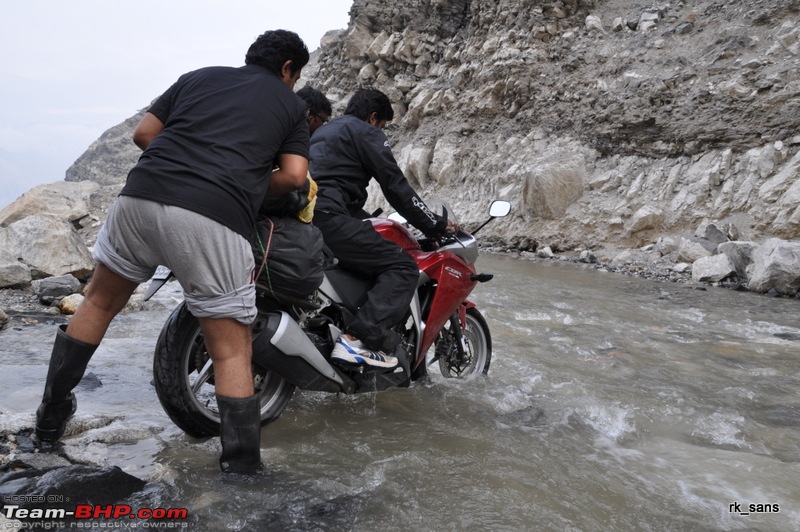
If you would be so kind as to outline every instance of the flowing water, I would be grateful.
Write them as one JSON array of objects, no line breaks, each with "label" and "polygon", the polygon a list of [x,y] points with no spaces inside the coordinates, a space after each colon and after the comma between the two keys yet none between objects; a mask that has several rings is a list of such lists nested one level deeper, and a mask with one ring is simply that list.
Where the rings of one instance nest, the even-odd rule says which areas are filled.
[{"label": "flowing water", "polygon": [[[160,409],[149,381],[152,348],[166,310],[123,315],[114,325],[91,367],[104,386],[79,392],[79,423],[100,415],[119,416],[136,438],[109,446],[103,459],[151,482],[132,502],[134,506],[187,507],[192,530],[800,530],[800,301],[725,290],[656,282],[601,272],[587,266],[482,255],[478,269],[495,273],[495,279],[477,288],[473,298],[488,321],[493,337],[493,360],[488,378],[465,382],[437,378],[402,389],[357,396],[297,392],[282,418],[262,430],[262,454],[267,473],[254,479],[225,479],[217,472],[218,440],[190,440],[174,427]],[[52,326],[37,325],[0,332],[0,359],[8,369],[0,379],[7,394],[3,411],[32,411],[40,395]]]}]

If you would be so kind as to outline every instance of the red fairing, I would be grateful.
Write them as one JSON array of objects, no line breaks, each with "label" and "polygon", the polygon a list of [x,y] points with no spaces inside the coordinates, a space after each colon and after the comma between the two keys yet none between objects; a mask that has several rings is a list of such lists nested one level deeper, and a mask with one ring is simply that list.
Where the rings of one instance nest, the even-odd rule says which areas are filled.
[{"label": "red fairing", "polygon": [[[436,283],[435,295],[425,319],[425,328],[420,344],[419,354],[422,358],[436,339],[438,333],[457,310],[464,326],[465,323],[464,310],[473,304],[466,300],[478,282],[471,279],[476,270],[473,265],[467,263],[456,255],[448,251],[439,251],[423,252],[416,238],[406,227],[394,221],[383,218],[374,218],[370,220],[376,230],[382,237],[394,242],[413,257],[418,264],[420,270]],[[411,365],[415,368],[422,360],[417,360]]]},{"label": "red fairing", "polygon": [[453,313],[461,306],[478,283],[470,278],[475,272],[474,266],[466,263],[457,256],[449,252],[436,251],[429,253],[422,253],[415,256],[421,270],[430,278],[435,280],[438,286],[426,322],[425,330],[421,344],[421,353],[425,353],[435,340],[438,332],[450,318]]},{"label": "red fairing", "polygon": [[372,218],[370,221],[377,232],[384,238],[394,242],[400,246],[404,250],[408,252],[415,250],[420,250],[420,245],[408,229],[395,221],[384,218]]}]

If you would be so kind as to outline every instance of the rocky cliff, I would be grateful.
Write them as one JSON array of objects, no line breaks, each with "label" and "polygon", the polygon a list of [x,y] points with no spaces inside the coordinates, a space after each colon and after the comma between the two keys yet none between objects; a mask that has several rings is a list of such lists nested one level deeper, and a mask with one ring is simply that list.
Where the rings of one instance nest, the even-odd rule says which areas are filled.
[{"label": "rocky cliff", "polygon": [[[555,249],[632,247],[654,242],[661,236],[693,233],[704,221],[734,222],[743,238],[800,238],[800,67],[800,30],[796,28],[800,4],[797,0],[671,3],[655,4],[614,0],[564,0],[535,2],[528,0],[405,0],[391,3],[355,0],[349,26],[337,39],[326,39],[310,81],[342,106],[355,88],[371,85],[389,94],[396,105],[396,119],[388,131],[402,166],[425,196],[445,197],[469,220],[480,220],[489,198],[502,197],[515,201],[515,221],[490,228],[507,243],[522,248],[548,245]],[[101,138],[68,172],[68,180],[92,179],[106,184],[123,178],[136,153],[126,139],[135,121],[130,119]]]},{"label": "rocky cliff", "polygon": [[507,238],[522,243],[523,237],[559,248],[644,245],[665,234],[693,233],[704,220],[734,221],[749,238],[800,236],[800,157],[800,91],[798,1],[654,4],[623,1],[408,1],[390,4],[356,0],[349,29],[321,58],[317,79],[322,90],[342,96],[359,85],[373,85],[391,94],[400,116],[392,132],[401,162],[426,193],[449,197],[463,213],[480,210],[488,197],[500,196],[515,200],[518,218]]},{"label": "rocky cliff", "polygon": [[[337,35],[327,35],[303,78],[329,95],[339,112],[356,87],[372,86],[389,94],[396,106],[396,118],[387,130],[401,166],[424,197],[446,198],[467,223],[481,221],[491,198],[504,198],[514,202],[514,217],[486,227],[493,244],[520,251],[553,251],[596,250],[602,253],[657,244],[657,254],[692,263],[704,254],[686,251],[686,239],[703,236],[710,225],[724,234],[724,240],[765,242],[771,238],[800,241],[800,38],[798,0],[650,3],[615,0],[401,0],[392,3],[354,0],[349,27]],[[67,181],[92,180],[103,185],[92,198],[111,198],[139,153],[129,140],[139,114],[105,133],[67,172]]]}]

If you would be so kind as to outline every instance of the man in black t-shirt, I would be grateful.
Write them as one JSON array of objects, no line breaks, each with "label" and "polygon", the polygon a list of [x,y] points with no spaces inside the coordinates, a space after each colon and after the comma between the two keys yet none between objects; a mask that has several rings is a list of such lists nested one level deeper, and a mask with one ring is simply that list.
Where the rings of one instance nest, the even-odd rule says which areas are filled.
[{"label": "man in black t-shirt", "polygon": [[307,181],[309,133],[305,103],[291,91],[310,57],[303,41],[293,32],[278,30],[264,32],[248,49],[243,67],[208,67],[182,75],[152,106],[134,131],[134,142],[144,151],[111,209],[92,253],[98,264],[83,301],[68,326],[57,331],[42,401],[36,416],[36,434],[41,441],[56,442],[63,434],[67,419],[75,412],[76,403],[73,391],[113,318],[123,308],[137,285],[151,278],[158,265],[166,265],[174,272],[183,289],[188,310],[199,320],[212,362],[220,417],[222,452],[220,467],[225,471],[252,473],[260,469],[260,399],[253,393],[251,325],[256,315],[251,242],[256,213],[265,195],[277,195],[303,187]]}]

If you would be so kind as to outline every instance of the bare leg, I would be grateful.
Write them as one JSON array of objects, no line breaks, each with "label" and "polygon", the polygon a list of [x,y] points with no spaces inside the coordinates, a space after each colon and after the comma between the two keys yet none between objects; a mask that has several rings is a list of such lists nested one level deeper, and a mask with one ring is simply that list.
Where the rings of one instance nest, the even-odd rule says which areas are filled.
[{"label": "bare leg", "polygon": [[251,396],[254,392],[251,363],[252,353],[252,336],[250,327],[230,318],[199,318],[208,350],[214,365],[214,371],[216,394],[232,398],[242,398]]},{"label": "bare leg", "polygon": [[72,391],[81,379],[92,356],[103,337],[111,321],[124,306],[138,283],[129,281],[115,274],[100,263],[88,288],[86,296],[66,329],[62,328],[57,332],[49,365],[42,401],[36,413],[36,434],[41,441],[53,443],[60,439],[64,431],[67,421],[77,408],[77,401]]},{"label": "bare leg", "polygon": [[111,321],[123,308],[139,284],[121,277],[102,264],[98,264],[92,279],[87,288],[85,298],[71,320],[67,328],[67,335],[77,340],[94,345],[98,345],[104,336]]}]

